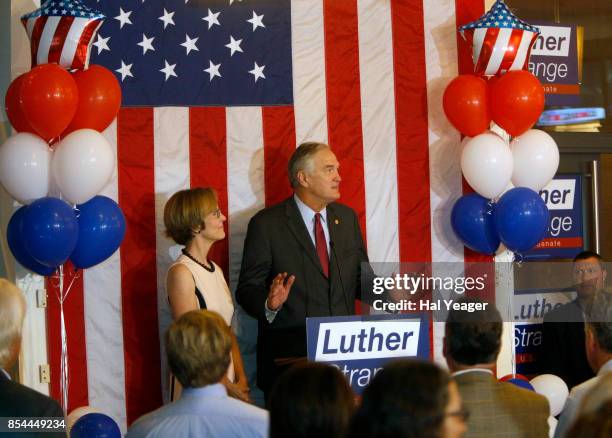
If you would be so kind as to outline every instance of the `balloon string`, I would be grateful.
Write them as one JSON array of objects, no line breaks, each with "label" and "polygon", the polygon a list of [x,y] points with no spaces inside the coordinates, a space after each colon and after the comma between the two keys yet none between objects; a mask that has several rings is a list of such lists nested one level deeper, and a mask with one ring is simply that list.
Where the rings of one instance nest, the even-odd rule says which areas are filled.
[{"label": "balloon string", "polygon": [[495,202],[494,200],[490,200],[486,205],[486,213],[487,215],[491,215],[493,212]]},{"label": "balloon string", "polygon": [[76,279],[80,277],[80,270],[75,270],[70,282],[64,292],[64,266],[60,265],[58,269],[59,291],[59,295],[56,293],[60,306],[60,324],[61,346],[60,369],[60,377],[61,397],[62,407],[65,413],[68,413],[69,377],[69,361],[67,339],[67,333],[65,321],[64,303],[68,296]]}]

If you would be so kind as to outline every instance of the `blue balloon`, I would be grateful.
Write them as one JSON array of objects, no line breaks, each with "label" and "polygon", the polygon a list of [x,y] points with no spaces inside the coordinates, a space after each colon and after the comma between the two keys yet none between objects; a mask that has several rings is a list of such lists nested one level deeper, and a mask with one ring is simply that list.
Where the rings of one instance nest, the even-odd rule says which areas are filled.
[{"label": "blue balloon", "polygon": [[120,245],[125,235],[126,225],[123,213],[116,202],[106,196],[96,196],[87,202],[77,206],[80,213],[78,218],[79,236],[77,244],[70,257],[75,267],[82,269],[88,268],[102,262],[113,254]]},{"label": "blue balloon", "polygon": [[51,275],[56,268],[43,265],[36,261],[29,253],[24,246],[22,231],[22,222],[27,206],[23,206],[13,213],[7,227],[7,239],[8,245],[15,259],[24,267],[40,275],[46,276]]},{"label": "blue balloon", "polygon": [[72,209],[67,203],[59,199],[50,197],[44,197],[35,201],[27,207],[24,213],[22,224],[22,234],[25,248],[34,259],[41,264],[50,267],[55,267],[65,262],[72,252],[76,244],[78,236],[78,224]]},{"label": "blue balloon", "polygon": [[502,196],[496,205],[494,216],[496,229],[501,240],[507,248],[515,252],[523,252],[529,250],[543,238],[549,224],[549,212],[546,205],[537,192],[525,187],[518,187],[510,190]]},{"label": "blue balloon", "polygon": [[79,418],[72,427],[70,433],[70,438],[121,438],[121,432],[116,422],[110,417],[101,413],[88,413]]},{"label": "blue balloon", "polygon": [[519,387],[533,391],[535,391],[534,387],[532,386],[530,382],[522,379],[514,378],[516,379],[510,379],[505,382],[507,382],[515,385]]},{"label": "blue balloon", "polygon": [[460,197],[455,204],[451,213],[451,222],[454,232],[467,247],[477,252],[485,254],[494,254],[500,244],[500,240],[495,229],[492,209],[487,199],[475,193]]}]

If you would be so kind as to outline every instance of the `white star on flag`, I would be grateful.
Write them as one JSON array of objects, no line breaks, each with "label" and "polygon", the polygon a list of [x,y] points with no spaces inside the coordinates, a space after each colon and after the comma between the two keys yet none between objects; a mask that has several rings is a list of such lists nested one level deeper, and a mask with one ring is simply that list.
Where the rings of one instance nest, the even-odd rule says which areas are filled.
[{"label": "white star on flag", "polygon": [[175,25],[173,18],[175,12],[168,12],[164,7],[164,14],[157,19],[161,20],[164,24],[164,29],[170,24]]},{"label": "white star on flag", "polygon": [[[235,0],[229,0],[229,5],[231,6]],[[237,0],[241,2],[243,0]]]},{"label": "white star on flag", "polygon": [[243,51],[240,46],[242,39],[238,40],[235,40],[230,34],[230,43],[224,47],[228,47],[231,51],[230,56],[234,56],[233,55],[236,51],[243,52]]},{"label": "white star on flag", "polygon": [[167,60],[164,60],[165,63],[165,67],[159,70],[161,72],[165,74],[165,81],[167,81],[171,76],[178,77],[174,70],[176,66],[176,64],[171,64],[173,65],[168,64]]},{"label": "white star on flag", "polygon": [[143,32],[143,38],[141,42],[137,44],[143,48],[143,56],[148,50],[155,51],[155,49],[152,44],[153,41],[155,37],[147,38],[145,34]]},{"label": "white star on flag", "polygon": [[209,8],[207,17],[203,17],[202,20],[208,22],[208,29],[210,29],[215,24],[220,26],[218,19],[220,12],[213,13]]},{"label": "white star on flag", "polygon": [[103,38],[100,33],[98,33],[96,42],[92,44],[98,48],[98,54],[105,50],[111,51],[107,43],[110,39],[110,37]]},{"label": "white star on flag", "polygon": [[253,12],[253,16],[251,19],[247,20],[246,21],[252,24],[253,28],[253,32],[259,27],[265,28],[265,26],[262,21],[264,15],[257,15],[254,10]]},{"label": "white star on flag", "polygon": [[213,60],[209,60],[209,68],[202,70],[208,73],[210,77],[210,81],[212,81],[215,76],[221,77],[219,70],[221,63],[215,65],[212,61]]},{"label": "white star on flag", "polygon": [[186,34],[186,39],[184,43],[180,44],[182,46],[186,48],[186,52],[187,56],[189,54],[191,50],[199,51],[199,50],[196,45],[196,41],[197,42],[199,38],[197,36],[196,38],[192,39]]},{"label": "white star on flag", "polygon": [[122,29],[125,24],[133,24],[129,18],[132,12],[133,11],[125,11],[124,12],[122,8],[120,8],[120,14],[117,16],[113,18],[117,19],[120,23],[120,29]]},{"label": "white star on flag", "polygon": [[254,79],[256,83],[259,78],[261,78],[265,79],[266,78],[263,72],[265,65],[261,66],[259,66],[255,61],[253,70],[248,71],[250,74],[254,75]]},{"label": "white star on flag", "polygon": [[124,80],[127,76],[132,77],[134,77],[131,72],[131,69],[133,64],[130,64],[126,65],[121,59],[121,66],[120,68],[115,70],[117,72],[121,74],[122,78],[121,77],[122,83]]}]

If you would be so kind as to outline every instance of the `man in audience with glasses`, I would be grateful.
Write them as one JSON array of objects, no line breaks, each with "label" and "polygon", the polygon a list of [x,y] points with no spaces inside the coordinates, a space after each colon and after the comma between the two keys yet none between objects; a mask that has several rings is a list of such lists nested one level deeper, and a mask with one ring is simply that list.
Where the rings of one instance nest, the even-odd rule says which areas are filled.
[{"label": "man in audience with glasses", "polygon": [[554,309],[545,315],[542,336],[541,359],[541,373],[547,373],[557,375],[565,381],[569,389],[593,377],[594,373],[588,363],[585,351],[584,316],[590,309],[592,300],[597,291],[603,290],[607,273],[600,255],[590,251],[583,251],[574,258],[573,269],[573,279],[577,295],[575,300]]},{"label": "man in audience with glasses", "polygon": [[[443,345],[443,352],[453,377],[458,386],[464,406],[470,413],[466,437],[548,437],[549,407],[546,398],[536,393],[505,382],[499,382],[494,374],[497,358],[501,347],[502,321],[499,312],[493,305],[489,304],[480,311],[451,310],[448,314]],[[458,303],[483,303],[477,298],[462,298]]]}]

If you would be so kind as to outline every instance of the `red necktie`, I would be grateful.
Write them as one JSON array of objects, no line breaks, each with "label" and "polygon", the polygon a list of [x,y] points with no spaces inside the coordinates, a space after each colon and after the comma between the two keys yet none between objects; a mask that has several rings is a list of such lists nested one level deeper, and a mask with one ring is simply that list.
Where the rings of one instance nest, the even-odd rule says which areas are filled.
[{"label": "red necktie", "polygon": [[321,222],[321,214],[316,212],[315,217],[315,237],[316,249],[323,271],[325,276],[329,278],[329,260],[326,241],[324,231]]}]

